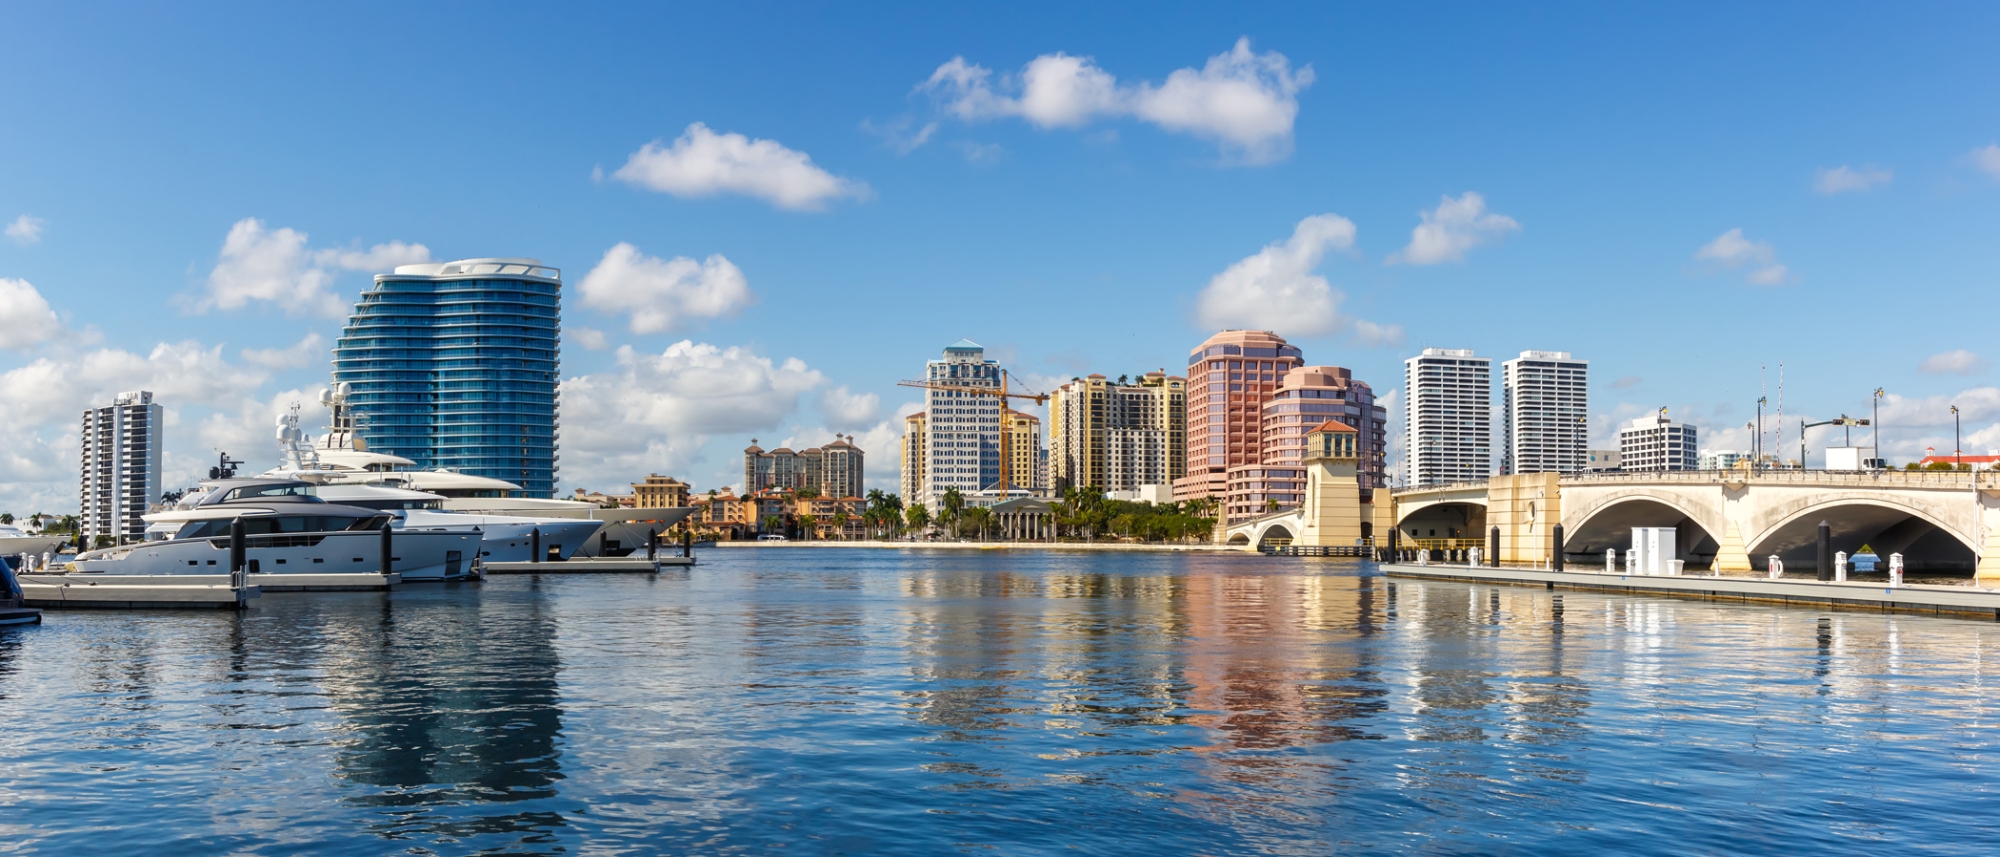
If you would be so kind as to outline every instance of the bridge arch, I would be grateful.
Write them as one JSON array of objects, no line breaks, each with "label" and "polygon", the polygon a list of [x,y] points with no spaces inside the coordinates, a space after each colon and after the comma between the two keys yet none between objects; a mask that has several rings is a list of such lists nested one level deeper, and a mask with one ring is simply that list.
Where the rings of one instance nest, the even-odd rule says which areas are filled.
[{"label": "bridge arch", "polygon": [[1476,499],[1460,498],[1425,500],[1410,504],[1399,501],[1396,510],[1401,539],[1447,539],[1482,538],[1485,531],[1488,505],[1484,497]]},{"label": "bridge arch", "polygon": [[1297,538],[1295,531],[1297,527],[1295,521],[1287,520],[1275,520],[1262,523],[1257,528],[1252,541],[1257,548],[1261,550],[1267,547],[1279,547],[1289,544]]},{"label": "bridge arch", "polygon": [[1631,529],[1638,527],[1671,527],[1675,529],[1676,543],[1675,557],[1692,569],[1707,568],[1712,564],[1720,546],[1720,539],[1714,523],[1705,519],[1713,512],[1670,492],[1638,488],[1609,497],[1565,517],[1564,554],[1571,558],[1592,557],[1600,560],[1608,549],[1618,550],[1621,556],[1632,544]]},{"label": "bridge arch", "polygon": [[1852,555],[1865,545],[1884,558],[1893,553],[1905,554],[1905,567],[1911,570],[1962,571],[1977,568],[1978,547],[1973,533],[1964,532],[1925,507],[1890,495],[1845,496],[1814,499],[1780,515],[1745,542],[1753,563],[1762,568],[1770,555],[1777,555],[1790,567],[1811,567],[1817,560],[1817,525],[1823,520],[1830,524],[1832,550]]}]

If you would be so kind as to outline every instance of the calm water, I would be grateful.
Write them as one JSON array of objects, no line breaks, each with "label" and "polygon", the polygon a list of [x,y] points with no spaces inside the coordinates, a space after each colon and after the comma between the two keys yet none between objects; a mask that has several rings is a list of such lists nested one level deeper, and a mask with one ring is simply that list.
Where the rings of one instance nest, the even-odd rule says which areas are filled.
[{"label": "calm water", "polygon": [[2000,629],[1995,623],[1750,607],[1385,579],[1358,561],[1212,556],[778,550],[709,552],[692,572],[648,577],[508,578],[379,594],[274,594],[246,614],[53,612],[45,626],[0,633],[0,711],[6,725],[0,775],[0,850],[63,854],[1099,853],[1103,854],[1552,853],[1994,853],[2000,850],[2000,798],[1996,798]]}]

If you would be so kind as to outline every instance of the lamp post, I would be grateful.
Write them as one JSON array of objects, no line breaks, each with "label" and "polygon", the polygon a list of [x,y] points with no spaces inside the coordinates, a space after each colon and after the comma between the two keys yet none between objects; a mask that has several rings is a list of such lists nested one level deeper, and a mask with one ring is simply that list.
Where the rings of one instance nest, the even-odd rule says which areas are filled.
[{"label": "lamp post", "polygon": [[1880,427],[1879,416],[1879,404],[1885,393],[1883,388],[1878,387],[1871,398],[1871,404],[1873,408],[1871,435],[1874,457],[1879,466],[1886,469],[1886,464],[1880,455],[1879,436]]},{"label": "lamp post", "polygon": [[1761,445],[1762,441],[1762,412],[1768,398],[1760,396],[1757,402],[1757,412],[1755,438],[1753,444],[1753,470],[1761,469],[1762,463]]},{"label": "lamp post", "polygon": [[1960,449],[1960,422],[1959,409],[1953,404],[1950,409],[1954,419],[1954,446],[1955,468],[1962,468],[1962,453]]}]

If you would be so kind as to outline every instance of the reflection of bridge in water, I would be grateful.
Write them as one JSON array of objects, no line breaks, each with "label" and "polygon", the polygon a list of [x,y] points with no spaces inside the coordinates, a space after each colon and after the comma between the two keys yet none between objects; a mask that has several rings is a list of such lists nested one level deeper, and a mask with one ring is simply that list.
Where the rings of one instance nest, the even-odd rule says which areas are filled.
[{"label": "reflection of bridge in water", "polygon": [[1675,556],[1691,567],[1743,572],[1765,569],[1771,555],[1794,567],[1816,562],[1818,524],[1829,524],[1833,550],[1853,554],[1866,545],[1882,556],[1900,552],[1912,570],[1977,572],[1982,579],[2000,579],[2000,474],[1977,472],[1693,471],[1559,477],[1551,473],[1505,476],[1482,482],[1398,490],[1393,503],[1398,542],[1469,538],[1482,545],[1496,527],[1500,532],[1501,562],[1538,563],[1549,561],[1558,524],[1563,534],[1563,552],[1568,562],[1601,562],[1606,550],[1629,548],[1634,527],[1673,527],[1676,535]]}]

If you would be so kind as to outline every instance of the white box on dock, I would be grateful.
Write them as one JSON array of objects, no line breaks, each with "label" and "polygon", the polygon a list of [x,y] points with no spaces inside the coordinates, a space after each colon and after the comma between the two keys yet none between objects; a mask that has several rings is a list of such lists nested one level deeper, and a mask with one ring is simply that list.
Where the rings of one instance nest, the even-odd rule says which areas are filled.
[{"label": "white box on dock", "polygon": [[1669,573],[1669,561],[1676,559],[1676,529],[1671,527],[1634,527],[1632,531],[1632,549],[1635,553],[1632,573],[1647,575],[1664,575]]}]

